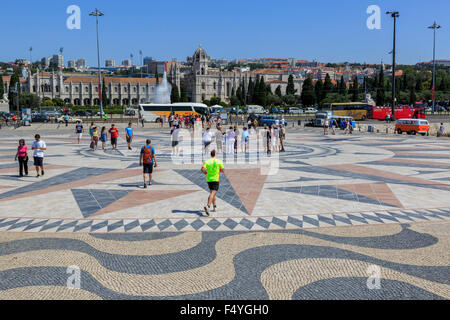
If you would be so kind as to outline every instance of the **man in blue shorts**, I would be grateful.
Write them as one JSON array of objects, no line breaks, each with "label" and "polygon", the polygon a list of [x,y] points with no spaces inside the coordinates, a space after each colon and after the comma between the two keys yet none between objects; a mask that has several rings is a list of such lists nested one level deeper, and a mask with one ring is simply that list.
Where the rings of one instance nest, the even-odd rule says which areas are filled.
[{"label": "man in blue shorts", "polygon": [[149,185],[152,185],[152,179],[153,167],[157,168],[157,163],[155,154],[155,150],[153,146],[151,144],[151,140],[147,138],[146,142],[146,146],[145,144],[141,149],[140,160],[139,165],[144,167],[143,168],[144,188],[147,188],[146,177],[147,173],[149,176]]},{"label": "man in blue shorts", "polygon": [[132,150],[131,146],[133,138],[133,131],[132,124],[131,122],[127,125],[129,126],[125,128],[126,134],[126,140],[128,145],[128,149],[131,150]]}]

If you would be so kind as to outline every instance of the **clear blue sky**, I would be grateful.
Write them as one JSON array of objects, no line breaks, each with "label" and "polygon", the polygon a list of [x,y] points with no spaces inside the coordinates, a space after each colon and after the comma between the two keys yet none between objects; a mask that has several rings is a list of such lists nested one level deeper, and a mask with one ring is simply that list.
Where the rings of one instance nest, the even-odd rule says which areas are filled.
[{"label": "clear blue sky", "polygon": [[[437,58],[450,59],[450,0],[378,0],[374,1],[358,0],[230,0],[226,1],[204,0],[173,0],[169,1],[137,0],[122,1],[90,0],[32,0],[3,0],[0,6],[2,14],[0,21],[0,61],[11,61],[16,58],[29,58],[28,47],[33,46],[33,61],[57,53],[60,47],[64,47],[65,64],[68,60],[84,57],[90,66],[97,66],[96,52],[95,19],[88,14],[96,7],[105,13],[100,22],[101,44],[101,64],[105,59],[112,58],[118,62],[134,53],[134,63],[138,62],[140,49],[146,55],[161,60],[176,58],[183,61],[201,44],[212,58],[224,58],[233,59],[266,57],[295,58],[328,62],[339,62],[350,61],[376,63],[383,59],[388,64],[391,59],[393,19],[384,12],[388,10],[399,10],[401,15],[398,24],[398,63],[410,64],[432,60],[432,31],[426,28],[436,20],[443,28],[438,31],[437,46]],[[80,6],[82,13],[81,30],[67,30],[66,25],[66,8],[72,4]],[[368,5],[379,5],[382,11],[381,30],[368,30],[366,26]]]}]

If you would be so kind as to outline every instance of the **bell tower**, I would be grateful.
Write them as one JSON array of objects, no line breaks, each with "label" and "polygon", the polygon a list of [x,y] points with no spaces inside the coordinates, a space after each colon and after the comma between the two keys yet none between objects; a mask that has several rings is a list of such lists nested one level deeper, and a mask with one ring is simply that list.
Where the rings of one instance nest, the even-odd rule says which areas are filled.
[{"label": "bell tower", "polygon": [[208,73],[208,67],[210,59],[210,58],[206,53],[206,51],[202,48],[201,44],[194,54],[193,59],[193,71],[195,75],[207,75]]}]

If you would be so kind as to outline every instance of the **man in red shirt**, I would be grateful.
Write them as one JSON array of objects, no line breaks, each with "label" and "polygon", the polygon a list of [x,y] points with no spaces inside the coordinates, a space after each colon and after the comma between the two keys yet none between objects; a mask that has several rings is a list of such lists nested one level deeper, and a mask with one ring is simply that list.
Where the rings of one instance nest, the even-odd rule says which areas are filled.
[{"label": "man in red shirt", "polygon": [[113,148],[113,149],[117,149],[117,139],[118,141],[119,132],[117,128],[116,128],[114,124],[112,124],[111,129],[109,131],[111,139],[111,144]]}]

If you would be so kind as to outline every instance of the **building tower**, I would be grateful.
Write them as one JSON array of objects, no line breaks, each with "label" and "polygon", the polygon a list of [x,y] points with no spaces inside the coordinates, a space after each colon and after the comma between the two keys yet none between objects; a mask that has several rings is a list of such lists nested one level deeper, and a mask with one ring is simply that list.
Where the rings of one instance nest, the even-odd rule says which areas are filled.
[{"label": "building tower", "polygon": [[208,73],[208,67],[210,59],[211,58],[207,55],[205,50],[200,45],[199,47],[194,54],[193,59],[193,71],[195,75],[207,75]]}]

